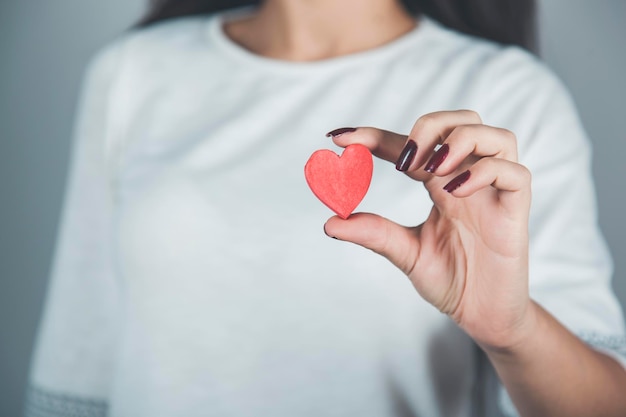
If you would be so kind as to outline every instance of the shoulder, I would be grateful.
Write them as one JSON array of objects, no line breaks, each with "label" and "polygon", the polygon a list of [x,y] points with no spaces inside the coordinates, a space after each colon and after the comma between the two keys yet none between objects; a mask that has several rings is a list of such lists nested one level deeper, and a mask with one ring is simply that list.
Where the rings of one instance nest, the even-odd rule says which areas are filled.
[{"label": "shoulder", "polygon": [[[412,45],[399,60],[403,74],[415,84],[416,76],[421,75],[431,88],[438,88],[444,96],[450,99],[447,104],[453,106],[471,107],[483,114],[500,113],[507,108],[512,114],[530,106],[543,105],[558,95],[561,99],[569,100],[567,92],[562,83],[552,70],[535,55],[519,47],[503,45],[477,37],[466,35],[450,29],[427,17],[423,17],[420,22],[421,28]],[[502,123],[501,119],[493,122]]]},{"label": "shoulder", "polygon": [[436,30],[442,46],[442,61],[462,69],[468,80],[468,88],[473,88],[485,98],[486,103],[495,103],[499,106],[507,102],[513,106],[517,106],[523,103],[531,103],[535,105],[542,101],[549,101],[555,98],[569,100],[569,93],[560,78],[536,55],[518,46],[503,45],[480,38],[463,34],[437,25]]},{"label": "shoulder", "polygon": [[555,87],[560,84],[558,77],[534,54],[518,46],[503,45],[498,43],[474,36],[467,35],[445,27],[433,20],[426,18],[425,23],[434,57],[440,65],[457,68],[476,82],[484,82],[492,87],[497,86],[503,89],[522,86],[539,86],[543,85]]},{"label": "shoulder", "polygon": [[146,28],[132,29],[122,34],[97,51],[90,60],[87,71],[88,77],[112,77],[117,73],[138,67],[142,69],[158,67],[169,62],[175,62],[183,55],[206,46],[205,30],[208,16],[175,19],[155,24]]},{"label": "shoulder", "polygon": [[479,38],[462,34],[444,27],[433,21],[427,21],[430,53],[434,57],[435,73],[439,79],[445,79],[444,88],[453,88],[454,104],[477,111],[486,124],[507,128],[515,132],[519,139],[520,155],[525,155],[533,147],[540,148],[547,138],[558,137],[558,132],[565,133],[569,137],[561,140],[559,145],[577,147],[584,146],[584,132],[572,96],[560,78],[537,56],[517,46],[507,46]]}]

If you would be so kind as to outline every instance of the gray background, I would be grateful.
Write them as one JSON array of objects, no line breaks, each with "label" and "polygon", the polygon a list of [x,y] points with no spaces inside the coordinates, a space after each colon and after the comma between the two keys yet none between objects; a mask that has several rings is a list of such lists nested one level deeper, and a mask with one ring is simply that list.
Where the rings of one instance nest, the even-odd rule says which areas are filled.
[{"label": "gray background", "polygon": [[[16,416],[20,414],[31,349],[44,295],[64,187],[76,101],[84,68],[94,51],[130,25],[141,13],[144,0],[109,0],[100,2],[79,0],[2,0],[0,4],[0,397],[0,416]],[[543,57],[568,85],[576,100],[584,123],[594,143],[594,171],[599,199],[600,222],[615,259],[615,288],[622,303],[626,305],[626,226],[622,219],[626,206],[623,184],[626,172],[622,159],[626,154],[626,131],[623,126],[626,118],[626,51],[626,0],[542,0],[540,11],[540,44]]]}]

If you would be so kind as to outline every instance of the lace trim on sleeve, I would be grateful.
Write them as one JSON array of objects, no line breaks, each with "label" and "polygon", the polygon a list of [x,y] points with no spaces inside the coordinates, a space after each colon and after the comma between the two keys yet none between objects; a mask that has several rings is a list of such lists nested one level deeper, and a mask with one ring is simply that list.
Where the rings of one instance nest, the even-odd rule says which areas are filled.
[{"label": "lace trim on sleeve", "polygon": [[610,350],[626,358],[626,336],[622,335],[605,335],[594,333],[582,333],[578,336],[585,342],[595,348]]},{"label": "lace trim on sleeve", "polygon": [[108,409],[107,401],[81,397],[49,391],[32,385],[28,390],[26,397],[25,410],[24,417],[106,417]]}]

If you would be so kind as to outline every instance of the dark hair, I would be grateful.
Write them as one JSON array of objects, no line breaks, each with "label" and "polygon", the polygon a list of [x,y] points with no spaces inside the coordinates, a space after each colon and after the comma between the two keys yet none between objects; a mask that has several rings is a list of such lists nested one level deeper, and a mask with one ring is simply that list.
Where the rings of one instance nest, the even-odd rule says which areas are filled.
[{"label": "dark hair", "polygon": [[[444,25],[461,32],[485,38],[503,44],[509,44],[518,45],[530,50],[535,50],[535,0],[403,0],[402,2],[408,11],[415,15],[424,14],[430,16]],[[137,27],[145,27],[157,22],[177,17],[207,14],[238,7],[258,5],[261,0],[152,0],[148,13],[139,23]]]}]

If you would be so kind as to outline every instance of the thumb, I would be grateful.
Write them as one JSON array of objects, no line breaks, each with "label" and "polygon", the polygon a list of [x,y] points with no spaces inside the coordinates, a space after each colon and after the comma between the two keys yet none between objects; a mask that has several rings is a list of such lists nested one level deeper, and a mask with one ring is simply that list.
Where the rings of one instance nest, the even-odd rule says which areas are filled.
[{"label": "thumb", "polygon": [[324,231],[328,236],[357,244],[373,251],[385,257],[409,276],[418,258],[419,250],[419,242],[415,229],[402,226],[378,215],[366,213],[357,213],[344,220],[337,216],[331,217],[324,226]]}]

